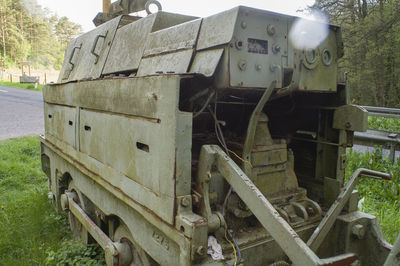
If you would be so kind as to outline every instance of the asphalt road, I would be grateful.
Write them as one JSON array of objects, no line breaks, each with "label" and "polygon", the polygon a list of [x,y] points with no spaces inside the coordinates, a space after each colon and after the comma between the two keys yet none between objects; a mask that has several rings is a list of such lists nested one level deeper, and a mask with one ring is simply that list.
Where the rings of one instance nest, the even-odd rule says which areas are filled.
[{"label": "asphalt road", "polygon": [[43,102],[42,93],[39,92],[0,86],[0,140],[25,136],[39,135],[44,133]]}]

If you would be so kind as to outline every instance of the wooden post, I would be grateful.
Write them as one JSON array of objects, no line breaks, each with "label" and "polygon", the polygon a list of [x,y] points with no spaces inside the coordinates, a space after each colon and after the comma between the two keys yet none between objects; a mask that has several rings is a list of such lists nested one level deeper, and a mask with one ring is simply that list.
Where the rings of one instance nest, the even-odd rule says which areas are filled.
[{"label": "wooden post", "polygon": [[44,76],[44,83],[46,86],[47,82],[47,75],[45,71]]},{"label": "wooden post", "polygon": [[111,0],[103,0],[103,13],[109,13],[111,4]]}]

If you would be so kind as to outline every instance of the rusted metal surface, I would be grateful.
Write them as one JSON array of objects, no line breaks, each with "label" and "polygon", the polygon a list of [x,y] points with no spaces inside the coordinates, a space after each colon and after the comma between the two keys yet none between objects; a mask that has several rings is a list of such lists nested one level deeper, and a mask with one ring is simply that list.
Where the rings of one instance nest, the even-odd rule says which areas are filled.
[{"label": "rusted metal surface", "polygon": [[94,238],[99,245],[104,249],[108,249],[112,255],[117,256],[118,252],[114,245],[113,241],[98,227],[80,207],[74,200],[73,192],[66,192],[65,196],[68,202],[67,209],[73,213],[74,215],[90,233]]}]

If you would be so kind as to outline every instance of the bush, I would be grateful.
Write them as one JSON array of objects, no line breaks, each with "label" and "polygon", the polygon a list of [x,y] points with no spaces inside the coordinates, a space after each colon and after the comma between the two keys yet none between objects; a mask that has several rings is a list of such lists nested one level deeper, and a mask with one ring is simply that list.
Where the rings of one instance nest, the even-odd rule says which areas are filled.
[{"label": "bush", "polygon": [[56,251],[50,250],[48,253],[46,260],[46,265],[70,265],[68,266],[77,265],[105,265],[104,254],[103,250],[97,245],[90,244],[86,246],[80,242],[72,241],[64,241],[61,248]]}]

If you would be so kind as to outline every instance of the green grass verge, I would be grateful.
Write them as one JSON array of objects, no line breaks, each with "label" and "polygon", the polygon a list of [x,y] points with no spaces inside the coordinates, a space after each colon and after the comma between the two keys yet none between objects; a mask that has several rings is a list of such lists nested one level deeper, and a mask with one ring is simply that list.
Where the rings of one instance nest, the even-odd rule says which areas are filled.
[{"label": "green grass verge", "polygon": [[35,88],[35,84],[27,83],[12,82],[1,80],[0,81],[0,86],[10,87],[15,88],[23,89],[37,91],[42,91],[44,85],[38,84],[38,86],[39,87]]},{"label": "green grass verge", "polygon": [[85,247],[81,244],[71,240],[71,235],[68,228],[66,216],[56,213],[47,196],[48,191],[47,178],[41,169],[39,141],[38,137],[26,137],[22,138],[0,141],[0,265],[103,265],[102,254],[96,246]]},{"label": "green grass verge", "polygon": [[350,149],[347,153],[347,159],[346,174],[347,180],[354,171],[361,167],[392,174],[392,180],[390,181],[379,180],[368,178],[362,178],[356,188],[360,194],[359,199],[363,201],[361,205],[361,211],[372,214],[377,217],[385,237],[390,243],[394,243],[400,231],[400,160],[397,160],[393,165],[383,153],[381,149],[376,148],[374,152],[361,153]]}]

